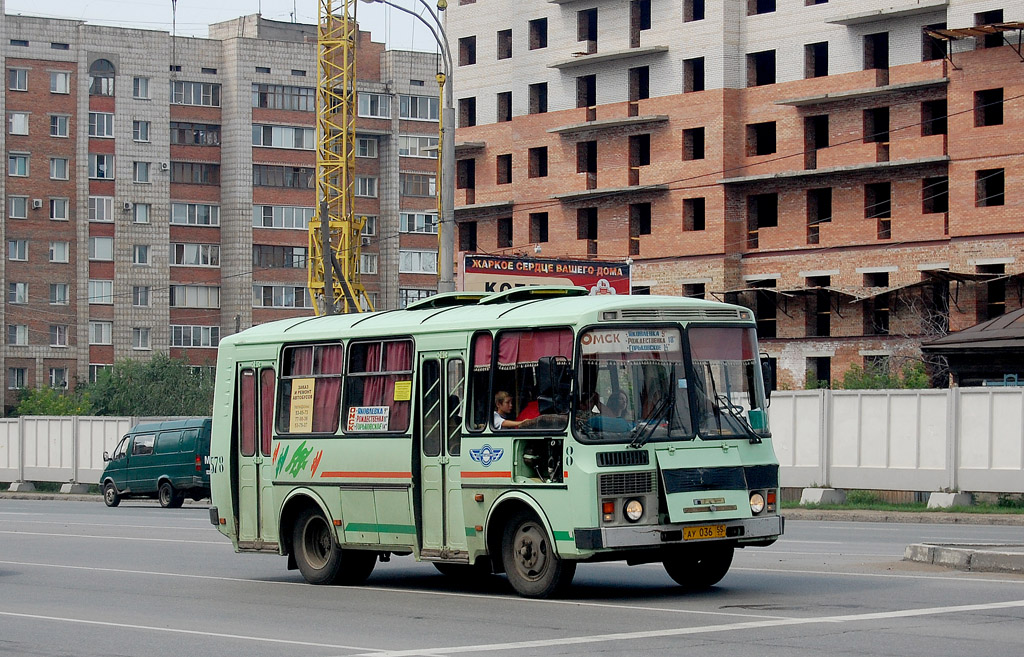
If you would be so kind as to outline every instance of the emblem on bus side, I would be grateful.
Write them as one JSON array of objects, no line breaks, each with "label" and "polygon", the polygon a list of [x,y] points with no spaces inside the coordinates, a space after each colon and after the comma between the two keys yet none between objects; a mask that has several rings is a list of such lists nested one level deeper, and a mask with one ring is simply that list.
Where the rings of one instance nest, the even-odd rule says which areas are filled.
[{"label": "emblem on bus side", "polygon": [[483,467],[488,467],[493,463],[501,459],[504,452],[504,448],[492,448],[489,444],[485,444],[479,449],[470,449],[469,452],[472,460],[480,463]]}]

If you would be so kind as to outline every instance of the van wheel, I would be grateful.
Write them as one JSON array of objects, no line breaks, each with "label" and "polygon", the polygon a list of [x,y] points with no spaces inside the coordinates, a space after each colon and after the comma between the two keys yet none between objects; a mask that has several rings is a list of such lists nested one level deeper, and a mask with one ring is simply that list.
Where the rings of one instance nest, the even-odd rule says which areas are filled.
[{"label": "van wheel", "polygon": [[509,582],[518,594],[524,597],[545,598],[563,591],[571,584],[576,568],[576,562],[564,560],[558,557],[541,522],[531,513],[523,512],[512,518],[505,528],[502,543],[502,559]]},{"label": "van wheel", "polygon": [[121,501],[121,497],[117,490],[116,485],[112,482],[108,481],[104,486],[103,491],[103,495],[104,503],[109,507],[117,507]]},{"label": "van wheel", "polygon": [[172,485],[168,481],[164,481],[160,485],[158,493],[158,499],[161,506],[165,508],[178,508],[182,506],[184,498],[179,492],[175,491]]},{"label": "van wheel", "polygon": [[727,573],[731,565],[734,553],[734,546],[718,546],[710,545],[700,549],[682,550],[673,552],[663,560],[664,569],[674,581],[685,589],[693,591],[705,589],[717,584]]},{"label": "van wheel", "polygon": [[305,580],[311,584],[334,584],[353,585],[363,583],[373,571],[377,558],[377,553],[369,551],[343,550],[338,546],[333,527],[319,510],[307,509],[301,512],[293,529],[292,546],[297,567]]}]

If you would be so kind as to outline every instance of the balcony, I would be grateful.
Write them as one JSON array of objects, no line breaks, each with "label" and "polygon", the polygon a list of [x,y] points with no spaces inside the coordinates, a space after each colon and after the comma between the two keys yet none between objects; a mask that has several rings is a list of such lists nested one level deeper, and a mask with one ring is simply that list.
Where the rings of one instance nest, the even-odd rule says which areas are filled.
[{"label": "balcony", "polygon": [[[596,120],[596,107],[594,108],[580,108],[588,111],[584,114],[588,120],[579,123],[569,124],[548,129],[547,133],[566,135],[571,135],[577,133],[607,130],[624,127],[635,127],[644,128],[655,124],[668,123],[669,119],[668,115],[625,116]],[[595,119],[589,119],[592,115]]]},{"label": "balcony", "polygon": [[669,51],[668,45],[657,45],[593,53],[581,52],[574,53],[571,57],[548,64],[548,68],[564,70],[606,62],[661,54]]},{"label": "balcony", "polygon": [[[857,99],[897,94],[912,91],[917,91],[946,85],[950,82],[948,78],[941,78],[892,84],[882,84],[877,86],[841,91],[831,92],[813,96],[776,100],[775,105],[786,105],[796,107],[814,106],[835,103],[842,103]],[[875,70],[867,72],[875,75],[877,80],[881,81],[883,71]]]}]

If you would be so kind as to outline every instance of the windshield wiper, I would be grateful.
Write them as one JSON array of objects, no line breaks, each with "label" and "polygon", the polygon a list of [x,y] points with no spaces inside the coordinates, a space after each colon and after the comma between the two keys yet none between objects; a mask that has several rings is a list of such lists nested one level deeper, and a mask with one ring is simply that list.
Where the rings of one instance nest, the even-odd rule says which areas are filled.
[{"label": "windshield wiper", "polygon": [[[635,449],[641,448],[649,441],[657,427],[663,422],[667,422],[671,434],[671,420],[675,404],[675,395],[669,391],[661,402],[651,410],[648,416],[644,417],[631,434],[632,441],[628,445]],[[670,371],[669,381],[675,381],[675,365],[673,364]]]},{"label": "windshield wiper", "polygon": [[734,405],[726,396],[720,394],[716,396],[717,407],[720,408],[724,407],[730,416],[735,419],[748,438],[750,443],[762,443],[762,437],[754,431],[747,418],[742,415],[743,407]]}]

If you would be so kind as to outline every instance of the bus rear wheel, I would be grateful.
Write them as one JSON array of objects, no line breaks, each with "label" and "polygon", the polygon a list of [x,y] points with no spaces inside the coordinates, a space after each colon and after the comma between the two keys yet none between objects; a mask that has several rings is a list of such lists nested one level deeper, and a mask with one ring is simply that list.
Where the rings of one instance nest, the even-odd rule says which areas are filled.
[{"label": "bus rear wheel", "polygon": [[509,582],[520,596],[534,598],[545,598],[563,592],[570,585],[576,570],[576,563],[558,557],[543,525],[533,514],[524,512],[513,517],[505,528],[502,543],[502,560]]},{"label": "bus rear wheel", "polygon": [[683,550],[675,551],[666,556],[663,562],[666,571],[676,583],[688,590],[700,590],[708,588],[718,583],[727,573],[731,565],[734,553],[734,546],[725,546],[709,545]]},{"label": "bus rear wheel", "polygon": [[311,584],[338,584],[351,585],[363,583],[373,571],[378,554],[368,551],[344,550],[338,546],[333,527],[319,510],[305,509],[299,516],[293,530],[292,548],[297,566],[304,579]]}]

